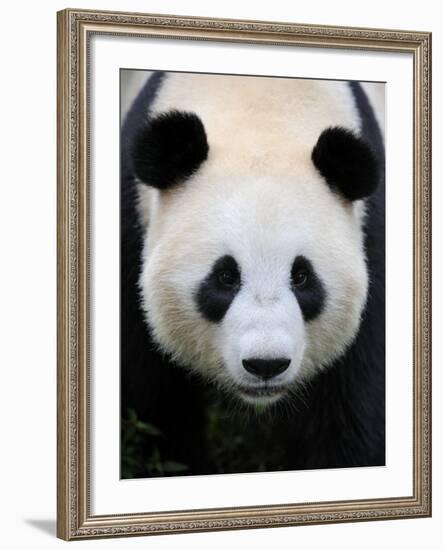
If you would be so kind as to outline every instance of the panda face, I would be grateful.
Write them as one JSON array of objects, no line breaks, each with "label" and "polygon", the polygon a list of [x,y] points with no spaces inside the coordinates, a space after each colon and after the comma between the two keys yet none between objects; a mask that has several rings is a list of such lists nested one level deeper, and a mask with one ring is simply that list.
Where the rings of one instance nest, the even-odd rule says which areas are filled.
[{"label": "panda face", "polygon": [[133,148],[134,173],[140,182],[139,206],[141,219],[147,228],[139,283],[142,305],[154,341],[177,362],[246,402],[260,406],[280,400],[343,354],[358,332],[367,293],[368,281],[363,240],[364,199],[373,192],[378,182],[376,158],[358,135],[359,121],[348,84],[308,80],[249,78],[177,74],[168,77]]},{"label": "panda face", "polygon": [[368,283],[362,239],[362,204],[344,201],[326,185],[311,162],[297,168],[297,176],[232,174],[216,177],[209,162],[182,187],[165,192],[150,190],[153,207],[145,242],[143,271],[140,280],[140,288],[147,320],[155,341],[180,364],[186,366],[244,401],[256,405],[266,405],[279,400],[342,354],[357,332],[366,297]]}]

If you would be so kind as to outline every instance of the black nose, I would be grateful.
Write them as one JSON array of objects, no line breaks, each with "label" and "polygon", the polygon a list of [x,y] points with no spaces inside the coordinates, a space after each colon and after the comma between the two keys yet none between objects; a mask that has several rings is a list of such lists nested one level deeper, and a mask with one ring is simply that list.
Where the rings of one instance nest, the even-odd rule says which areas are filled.
[{"label": "black nose", "polygon": [[252,358],[250,359],[243,359],[242,362],[245,369],[250,373],[265,380],[269,379],[285,371],[289,367],[290,359],[281,358],[273,359],[262,359]]}]

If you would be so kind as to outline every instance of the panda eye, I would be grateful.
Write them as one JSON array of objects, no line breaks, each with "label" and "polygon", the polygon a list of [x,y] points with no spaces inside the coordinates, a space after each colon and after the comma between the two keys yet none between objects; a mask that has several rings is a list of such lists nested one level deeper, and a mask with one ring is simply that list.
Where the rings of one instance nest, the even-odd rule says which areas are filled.
[{"label": "panda eye", "polygon": [[292,285],[298,288],[305,286],[308,280],[308,272],[305,268],[301,268],[294,271],[293,270],[292,277]]},{"label": "panda eye", "polygon": [[217,277],[218,281],[222,287],[230,289],[238,287],[240,282],[239,276],[237,272],[233,270],[228,269],[224,269],[218,272]]}]

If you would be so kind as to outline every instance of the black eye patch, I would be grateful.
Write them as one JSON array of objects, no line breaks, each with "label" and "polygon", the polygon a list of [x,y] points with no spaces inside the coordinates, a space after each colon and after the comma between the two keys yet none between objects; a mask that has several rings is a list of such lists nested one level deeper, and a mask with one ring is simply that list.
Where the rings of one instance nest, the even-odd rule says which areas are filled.
[{"label": "black eye patch", "polygon": [[201,314],[208,320],[215,323],[220,322],[226,313],[239,290],[241,285],[240,270],[238,265],[234,258],[229,255],[225,255],[216,261],[207,277],[203,280],[198,289],[196,295],[196,303]]},{"label": "black eye patch", "polygon": [[297,256],[294,261],[291,270],[291,287],[298,301],[303,317],[306,322],[315,319],[321,312],[324,306],[326,299],[326,293],[322,283],[316,274],[310,261],[303,256]]}]

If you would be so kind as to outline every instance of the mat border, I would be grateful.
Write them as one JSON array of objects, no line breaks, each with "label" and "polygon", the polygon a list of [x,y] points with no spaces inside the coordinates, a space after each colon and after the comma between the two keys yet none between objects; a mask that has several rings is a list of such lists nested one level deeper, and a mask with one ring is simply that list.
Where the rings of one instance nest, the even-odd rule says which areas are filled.
[{"label": "mat border", "polygon": [[[57,195],[57,330],[57,536],[65,540],[105,537],[209,531],[421,517],[431,516],[431,106],[431,33],[423,32],[310,25],[197,17],[68,9],[57,13]],[[297,504],[98,516],[91,515],[89,506],[87,385],[88,373],[88,187],[87,52],[91,35],[98,34],[236,42],[411,53],[414,61],[414,241],[413,245],[414,281],[414,378],[413,497]]]}]

